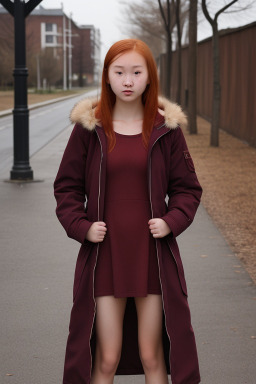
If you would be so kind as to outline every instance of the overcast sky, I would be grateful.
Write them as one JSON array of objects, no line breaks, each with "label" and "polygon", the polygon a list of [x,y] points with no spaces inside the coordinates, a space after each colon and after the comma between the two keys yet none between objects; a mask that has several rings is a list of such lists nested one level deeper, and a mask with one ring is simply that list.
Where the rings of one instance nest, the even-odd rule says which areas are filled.
[{"label": "overcast sky", "polygon": [[[102,60],[110,46],[116,41],[120,39],[130,37],[125,35],[122,21],[125,15],[123,10],[124,8],[120,0],[42,0],[41,5],[45,8],[61,8],[61,3],[63,2],[64,8],[64,12],[69,16],[72,11],[72,19],[79,25],[84,24],[92,24],[101,31],[102,51]],[[220,16],[219,21],[219,29],[231,27],[235,27],[247,24],[256,20],[256,0],[239,0],[236,6],[245,5],[251,2],[253,6],[249,11],[229,14]],[[198,39],[201,40],[211,35],[211,29],[209,23],[205,20],[203,14],[199,18],[204,21],[200,22],[198,30]],[[208,1],[211,13],[215,10],[214,7],[218,10],[225,4],[225,0],[212,0]],[[137,2],[146,1],[148,0],[132,0],[132,2]],[[234,9],[235,5],[231,7]]]}]

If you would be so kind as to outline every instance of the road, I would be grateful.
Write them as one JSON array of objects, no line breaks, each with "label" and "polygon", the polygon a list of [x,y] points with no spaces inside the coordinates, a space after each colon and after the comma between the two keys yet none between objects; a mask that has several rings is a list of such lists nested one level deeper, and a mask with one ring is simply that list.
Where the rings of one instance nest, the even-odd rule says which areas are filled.
[{"label": "road", "polygon": [[[51,104],[47,106],[41,107],[30,111],[29,116],[30,144],[30,156],[34,155],[37,151],[43,147],[62,131],[66,129],[69,125],[69,115],[70,111],[76,102],[84,97],[95,96],[97,95],[97,90],[94,90],[87,93],[56,103]],[[0,118],[0,178],[9,178],[9,173],[13,163],[13,115]]]},{"label": "road", "polygon": [[[70,125],[31,158],[31,164],[38,177],[44,181],[40,183],[19,184],[0,182],[0,202],[1,212],[0,235],[0,301],[1,305],[0,328],[0,382],[4,384],[56,384],[61,383],[70,312],[72,305],[72,290],[76,259],[80,245],[67,237],[55,214],[56,203],[53,194],[53,184],[65,146],[71,131]],[[256,287],[242,264],[227,244],[201,204],[194,222],[178,239],[184,266],[188,288],[193,327],[195,332],[202,378],[202,384],[255,384],[256,370],[255,358],[256,326]],[[116,376],[114,384],[144,384],[144,376]],[[68,111],[76,100],[72,99],[69,105],[62,103],[67,110],[58,109],[54,111],[58,115],[60,111],[66,116],[60,129],[68,124]],[[45,114],[43,118],[47,121]]]}]

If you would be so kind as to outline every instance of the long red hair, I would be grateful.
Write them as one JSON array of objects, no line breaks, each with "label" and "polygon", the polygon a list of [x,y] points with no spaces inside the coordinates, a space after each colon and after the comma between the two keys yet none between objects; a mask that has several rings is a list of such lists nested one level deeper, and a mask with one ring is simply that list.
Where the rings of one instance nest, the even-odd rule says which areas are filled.
[{"label": "long red hair", "polygon": [[144,114],[142,134],[143,142],[145,146],[148,146],[150,136],[156,116],[158,107],[158,87],[159,89],[156,63],[152,54],[148,46],[143,41],[136,39],[125,39],[117,42],[113,45],[111,47],[107,53],[105,58],[102,76],[102,82],[101,97],[95,111],[95,115],[101,122],[108,139],[108,147],[110,152],[114,148],[116,141],[113,128],[112,118],[113,108],[116,100],[116,96],[107,82],[108,80],[108,70],[111,63],[119,56],[130,51],[135,51],[143,56],[146,62],[148,71],[149,82],[142,96],[142,102],[144,106]]}]

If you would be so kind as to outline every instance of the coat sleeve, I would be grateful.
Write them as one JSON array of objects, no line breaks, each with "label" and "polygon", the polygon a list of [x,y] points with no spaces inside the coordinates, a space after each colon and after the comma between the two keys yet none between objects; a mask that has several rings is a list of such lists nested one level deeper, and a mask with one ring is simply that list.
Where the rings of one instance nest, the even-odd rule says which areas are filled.
[{"label": "coat sleeve", "polygon": [[69,237],[74,239],[81,243],[84,243],[86,234],[92,224],[87,219],[85,208],[85,166],[87,154],[86,144],[84,139],[83,128],[77,124],[76,124],[72,132],[64,153],[54,184],[54,194],[57,202],[56,213],[59,220]]},{"label": "coat sleeve", "polygon": [[202,189],[198,181],[195,171],[193,161],[188,150],[186,142],[183,134],[181,128],[177,128],[173,133],[171,152],[171,160],[168,187],[168,195],[169,199],[168,204],[168,212],[162,218],[168,224],[171,229],[173,237],[176,237],[182,233],[192,222],[200,202],[202,191]]}]

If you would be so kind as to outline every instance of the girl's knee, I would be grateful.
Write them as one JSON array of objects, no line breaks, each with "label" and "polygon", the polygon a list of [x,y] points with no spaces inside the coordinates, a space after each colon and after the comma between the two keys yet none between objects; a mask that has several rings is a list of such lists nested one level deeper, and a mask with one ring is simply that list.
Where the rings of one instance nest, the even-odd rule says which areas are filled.
[{"label": "girl's knee", "polygon": [[101,354],[101,355],[99,359],[99,368],[102,374],[105,375],[110,375],[114,374],[117,368],[120,358],[120,354],[116,353],[108,353],[110,352],[106,353]]},{"label": "girl's knee", "polygon": [[152,348],[147,348],[143,349],[144,348],[140,349],[140,356],[143,367],[145,370],[153,372],[157,370],[162,364],[162,356],[160,352],[159,354],[159,351],[151,349]]}]

